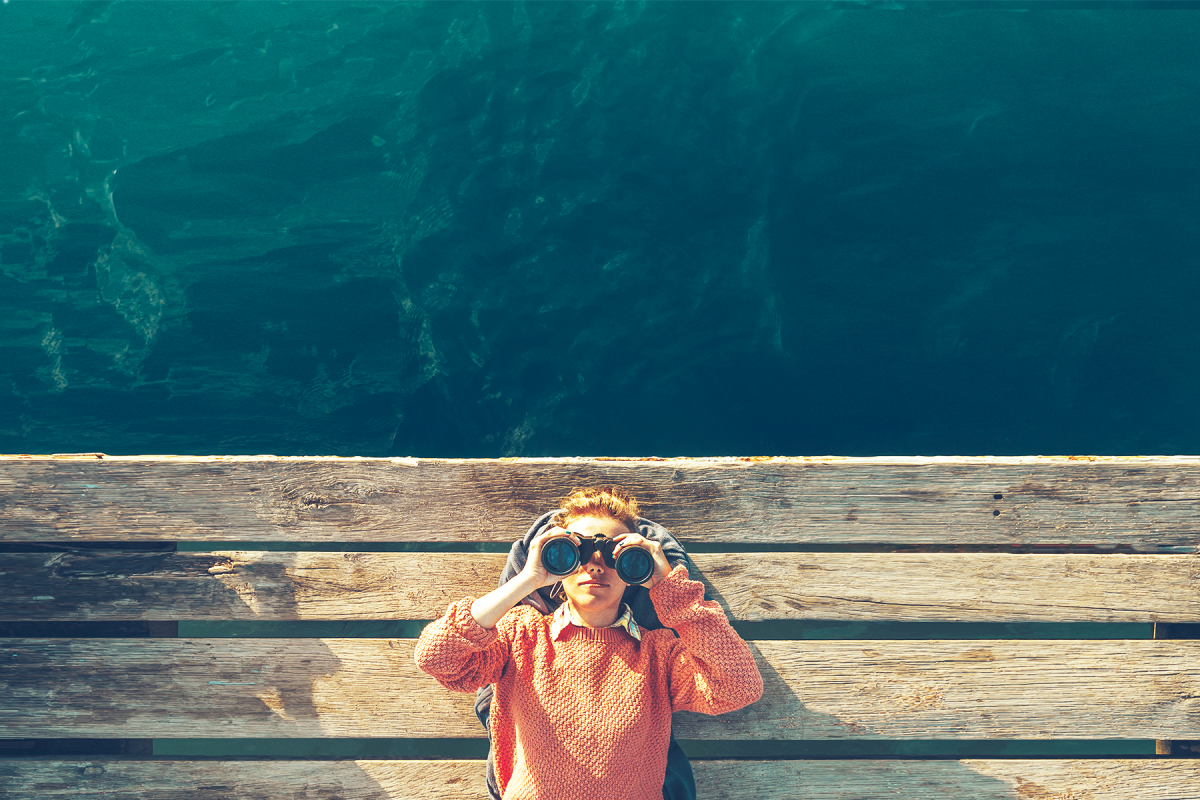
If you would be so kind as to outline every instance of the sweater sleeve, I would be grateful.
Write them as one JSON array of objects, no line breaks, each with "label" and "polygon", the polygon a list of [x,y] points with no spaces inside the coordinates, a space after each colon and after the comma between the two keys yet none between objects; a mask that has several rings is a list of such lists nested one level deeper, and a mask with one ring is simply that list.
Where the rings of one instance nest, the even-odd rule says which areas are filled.
[{"label": "sweater sleeve", "polygon": [[432,676],[442,685],[454,691],[469,692],[498,681],[509,661],[518,615],[511,610],[503,616],[494,629],[485,629],[476,622],[470,610],[474,598],[467,597],[450,605],[443,616],[426,626],[419,637],[414,653],[414,658],[419,668]]},{"label": "sweater sleeve", "polygon": [[675,629],[679,636],[671,653],[670,670],[670,692],[673,711],[687,710],[713,715],[735,710],[757,701],[762,695],[763,685],[761,675],[748,646],[733,629],[717,602],[703,600],[704,584],[689,579],[686,567],[680,564],[649,592],[660,619],[665,626]]}]

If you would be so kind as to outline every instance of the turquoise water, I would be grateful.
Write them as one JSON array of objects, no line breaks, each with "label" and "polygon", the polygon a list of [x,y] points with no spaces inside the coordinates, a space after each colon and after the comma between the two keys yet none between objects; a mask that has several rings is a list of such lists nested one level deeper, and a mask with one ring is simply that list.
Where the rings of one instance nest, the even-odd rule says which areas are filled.
[{"label": "turquoise water", "polygon": [[516,3],[12,2],[0,7],[0,441],[0,452],[64,451],[462,456],[612,454],[1200,453],[1197,292],[1200,288],[1196,128],[1198,10],[1129,10],[1120,4],[824,3]]},{"label": "turquoise water", "polygon": [[[1173,3],[1171,12],[1115,3],[513,3],[8,2],[0,12],[0,452],[221,453],[454,456],[812,454],[1200,453],[1200,327],[1195,324],[1200,275],[1197,7]],[[1152,742],[788,743],[777,756],[1153,754]],[[478,755],[479,743],[157,741],[158,754]],[[1145,626],[900,629],[813,624],[780,633],[811,638],[962,636],[1145,638]],[[181,635],[326,635],[329,629],[252,629],[181,624]],[[692,742],[691,755],[738,755],[737,744]],[[337,635],[413,635],[404,629],[336,626]]]}]

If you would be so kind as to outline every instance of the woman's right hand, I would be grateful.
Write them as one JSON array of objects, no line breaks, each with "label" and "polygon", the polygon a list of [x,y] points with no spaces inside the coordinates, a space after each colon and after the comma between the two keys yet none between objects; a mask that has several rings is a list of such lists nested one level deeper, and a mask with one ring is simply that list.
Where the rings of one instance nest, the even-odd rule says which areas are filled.
[{"label": "woman's right hand", "polygon": [[576,535],[560,527],[553,527],[534,537],[530,545],[525,567],[522,571],[531,583],[536,582],[536,588],[552,585],[562,579],[563,576],[555,575],[546,570],[541,561],[541,552],[544,545],[550,540],[560,538],[568,538],[578,546],[582,543]]},{"label": "woman's right hand", "polygon": [[540,588],[556,583],[561,578],[548,572],[541,564],[541,550],[545,542],[555,538],[567,537],[579,545],[578,537],[560,528],[552,528],[538,536],[531,542],[526,564],[518,575],[483,597],[473,600],[470,610],[475,622],[485,629],[493,629],[503,615],[517,604],[526,596]]}]

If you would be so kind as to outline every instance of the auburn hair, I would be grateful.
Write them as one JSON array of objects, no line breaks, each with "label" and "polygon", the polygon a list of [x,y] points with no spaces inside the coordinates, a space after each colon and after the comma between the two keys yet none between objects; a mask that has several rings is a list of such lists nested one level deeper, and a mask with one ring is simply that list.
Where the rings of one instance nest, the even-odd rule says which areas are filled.
[{"label": "auburn hair", "polygon": [[637,501],[626,491],[614,485],[582,488],[574,490],[560,501],[560,511],[550,520],[554,525],[565,528],[572,521],[585,517],[596,517],[607,518],[623,523],[630,532],[636,532],[639,513]]}]

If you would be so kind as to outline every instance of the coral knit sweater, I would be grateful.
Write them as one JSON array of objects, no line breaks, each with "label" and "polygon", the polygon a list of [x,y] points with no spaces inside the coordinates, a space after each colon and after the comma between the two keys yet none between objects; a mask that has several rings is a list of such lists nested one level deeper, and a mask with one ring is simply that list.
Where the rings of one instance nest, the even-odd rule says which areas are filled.
[{"label": "coral knit sweater", "polygon": [[673,711],[686,710],[718,715],[756,702],[762,694],[762,680],[752,655],[715,602],[703,600],[703,584],[688,579],[686,567],[678,566],[648,593],[662,623],[670,629],[643,630],[640,643],[623,628],[590,629],[567,624],[555,637],[551,630],[551,618],[524,604],[512,608],[491,631],[478,626],[470,612],[472,597],[451,604],[445,616],[425,628],[414,652],[418,666],[451,690],[468,692],[490,683],[496,684],[490,723],[498,785],[505,800],[661,800]]}]

